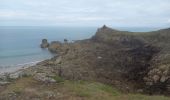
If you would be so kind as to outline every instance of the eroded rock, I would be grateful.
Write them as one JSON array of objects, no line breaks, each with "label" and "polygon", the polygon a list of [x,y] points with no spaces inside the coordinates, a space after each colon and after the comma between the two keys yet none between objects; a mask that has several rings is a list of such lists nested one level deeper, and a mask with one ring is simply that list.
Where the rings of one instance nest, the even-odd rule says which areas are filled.
[{"label": "eroded rock", "polygon": [[42,39],[41,48],[47,48],[49,45],[48,41],[46,40],[48,39]]},{"label": "eroded rock", "polygon": [[34,77],[35,80],[40,81],[46,83],[55,83],[56,81],[56,80],[48,76],[44,73],[37,73]]}]

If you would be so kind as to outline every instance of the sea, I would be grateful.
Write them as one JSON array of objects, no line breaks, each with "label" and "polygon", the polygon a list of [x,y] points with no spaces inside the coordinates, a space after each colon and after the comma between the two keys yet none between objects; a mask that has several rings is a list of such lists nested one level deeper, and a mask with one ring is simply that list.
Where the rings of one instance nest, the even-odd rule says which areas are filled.
[{"label": "sea", "polygon": [[[94,35],[97,29],[97,27],[68,27],[48,26],[0,26],[0,73],[4,73],[13,71],[24,67],[25,66],[30,66],[35,64],[46,59],[51,59],[54,55],[55,54],[51,54],[47,49],[41,49],[40,46],[42,39],[48,39],[49,42],[54,41],[59,41],[63,42],[64,38],[71,42],[73,42],[76,40],[88,39]],[[156,28],[123,28],[121,27],[116,29],[127,31],[137,31],[141,32],[150,31],[156,30]]]}]

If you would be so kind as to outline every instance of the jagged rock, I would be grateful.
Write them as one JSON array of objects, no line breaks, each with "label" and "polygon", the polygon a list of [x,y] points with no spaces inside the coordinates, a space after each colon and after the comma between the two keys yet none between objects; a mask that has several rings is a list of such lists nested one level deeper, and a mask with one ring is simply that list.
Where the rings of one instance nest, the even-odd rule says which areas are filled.
[{"label": "jagged rock", "polygon": [[37,73],[34,77],[35,80],[40,81],[46,83],[55,83],[56,81],[56,80],[48,76],[44,73]]},{"label": "jagged rock", "polygon": [[46,40],[48,39],[42,39],[41,48],[47,48],[49,45],[48,41]]}]

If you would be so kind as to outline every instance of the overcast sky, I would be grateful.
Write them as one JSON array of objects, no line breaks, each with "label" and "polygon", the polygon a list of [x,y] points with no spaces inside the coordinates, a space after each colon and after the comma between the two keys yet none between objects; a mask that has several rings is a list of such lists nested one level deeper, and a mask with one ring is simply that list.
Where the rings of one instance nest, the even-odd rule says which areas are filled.
[{"label": "overcast sky", "polygon": [[100,26],[104,24],[106,24],[110,26],[123,27],[170,27],[170,0],[0,0],[0,25],[8,25],[12,26],[15,25],[19,26],[23,25],[28,26],[35,26],[40,25],[46,26],[50,25],[55,26],[55,25],[60,26]]}]

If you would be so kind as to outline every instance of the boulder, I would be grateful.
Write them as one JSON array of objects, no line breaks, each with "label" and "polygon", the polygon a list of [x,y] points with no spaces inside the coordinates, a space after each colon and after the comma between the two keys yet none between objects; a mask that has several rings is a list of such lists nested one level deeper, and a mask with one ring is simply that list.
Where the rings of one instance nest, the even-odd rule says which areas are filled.
[{"label": "boulder", "polygon": [[48,41],[46,40],[48,39],[42,39],[41,48],[47,48],[49,45]]},{"label": "boulder", "polygon": [[153,81],[156,83],[159,81],[160,77],[161,76],[155,75],[153,77]]},{"label": "boulder", "polygon": [[46,83],[55,83],[56,81],[56,80],[48,76],[44,73],[37,73],[34,77],[35,80],[40,81]]}]

